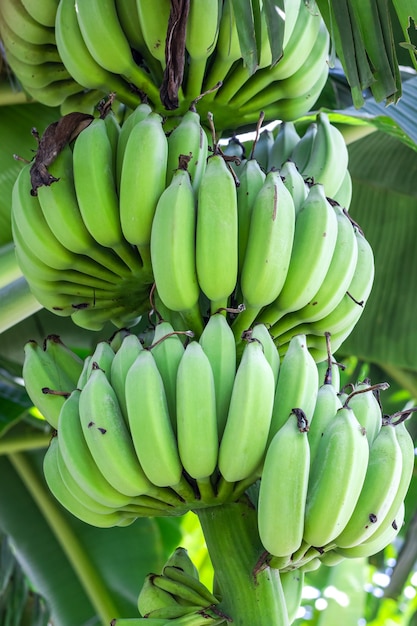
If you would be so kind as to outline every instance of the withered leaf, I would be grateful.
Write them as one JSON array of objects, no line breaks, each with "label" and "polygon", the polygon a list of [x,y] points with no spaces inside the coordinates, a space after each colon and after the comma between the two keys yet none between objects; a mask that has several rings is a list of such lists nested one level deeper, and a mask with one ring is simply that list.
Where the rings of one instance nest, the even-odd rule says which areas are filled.
[{"label": "withered leaf", "polygon": [[183,80],[185,57],[186,28],[190,4],[190,0],[171,0],[171,7],[167,30],[165,49],[166,66],[160,91],[161,102],[167,110],[174,110],[179,107],[178,92]]}]

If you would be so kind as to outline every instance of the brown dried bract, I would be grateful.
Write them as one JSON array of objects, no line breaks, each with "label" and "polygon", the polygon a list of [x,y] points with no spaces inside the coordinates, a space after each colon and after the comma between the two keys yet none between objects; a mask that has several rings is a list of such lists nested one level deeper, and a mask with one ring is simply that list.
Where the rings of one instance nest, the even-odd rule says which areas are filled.
[{"label": "brown dried bract", "polygon": [[78,112],[71,112],[48,126],[40,138],[36,128],[32,128],[32,134],[38,139],[38,148],[30,171],[32,188],[31,195],[36,196],[38,187],[46,185],[49,186],[58,180],[48,172],[48,166],[52,163],[67,144],[77,137],[79,133],[91,123],[94,118],[92,115]]},{"label": "brown dried bract", "polygon": [[190,0],[171,0],[171,7],[167,30],[165,49],[166,66],[162,84],[160,88],[160,94],[161,102],[167,110],[175,110],[179,107],[178,94],[179,88],[182,84],[185,60],[185,52],[186,28],[190,4]]}]

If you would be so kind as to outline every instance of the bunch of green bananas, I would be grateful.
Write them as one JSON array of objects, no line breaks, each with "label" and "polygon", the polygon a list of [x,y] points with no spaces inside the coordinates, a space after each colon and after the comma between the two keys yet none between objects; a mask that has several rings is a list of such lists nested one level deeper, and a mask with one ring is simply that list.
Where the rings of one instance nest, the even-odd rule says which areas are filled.
[{"label": "bunch of green bananas", "polygon": [[[62,56],[58,49],[55,34],[55,22],[59,0],[48,0],[40,2],[36,0],[4,0],[0,7],[0,36],[7,59],[8,64],[24,90],[34,100],[51,107],[61,106],[63,112],[74,110],[90,110],[101,97],[100,91],[96,90],[86,93],[85,87],[72,75],[63,62]],[[131,107],[139,103],[132,96]]]},{"label": "bunch of green bananas", "polygon": [[[404,518],[404,501],[412,476],[414,465],[414,444],[403,420],[407,413],[397,419],[383,415],[378,393],[373,391],[386,388],[387,384],[371,385],[369,380],[354,385],[350,393],[338,392],[337,383],[326,381],[315,395],[315,404],[308,414],[295,409],[281,413],[278,428],[272,438],[265,457],[259,489],[258,515],[260,536],[265,549],[271,554],[270,565],[286,572],[294,570],[308,571],[317,567],[322,562],[332,566],[343,559],[370,556],[382,550],[393,541],[401,529]],[[283,359],[282,370],[290,353],[291,347]],[[309,414],[308,427],[304,419]]]},{"label": "bunch of green bananas", "polygon": [[24,88],[34,99],[51,106],[63,105],[63,113],[72,110],[89,110],[100,97],[112,90],[119,100],[134,109],[144,94],[160,114],[184,114],[192,102],[202,94],[223,83],[222,87],[201,101],[201,112],[205,114],[208,109],[216,114],[218,128],[229,128],[256,123],[259,110],[263,107],[267,119],[295,119],[309,111],[318,98],[328,76],[329,35],[320,14],[300,0],[285,3],[282,57],[273,65],[268,30],[269,26],[264,7],[259,7],[257,31],[259,54],[257,69],[251,76],[242,56],[239,31],[231,0],[207,2],[196,0],[191,2],[186,25],[185,52],[178,95],[178,103],[171,112],[161,100],[160,89],[166,69],[166,41],[171,5],[170,1],[142,2],[135,0],[52,0],[40,3],[35,0],[3,0],[0,12],[0,32],[9,65]]},{"label": "bunch of green bananas", "polygon": [[[347,212],[349,197],[342,207],[330,194],[337,195],[348,175],[346,146],[341,134],[322,112],[312,126],[316,131],[310,157],[302,167],[308,132],[300,139],[288,122],[279,132],[269,151],[275,160],[268,162],[259,150],[266,145],[260,136],[258,158],[248,158],[232,170],[218,146],[211,147],[197,111],[189,110],[171,132],[165,132],[162,118],[147,105],[140,104],[120,127],[113,113],[93,120],[77,137],[72,149],[68,144],[49,167],[49,173],[58,180],[31,193],[31,164],[24,166],[14,186],[12,214],[13,233],[19,264],[35,296],[43,306],[59,315],[70,316],[80,326],[97,331],[110,319],[118,328],[132,324],[150,308],[150,288],[155,281],[154,305],[177,329],[191,329],[198,337],[211,314],[226,308],[237,343],[242,344],[241,334],[257,322],[268,324],[283,355],[293,334],[305,334],[318,362],[326,357],[325,332],[331,332],[334,352],[357,323],[372,285],[374,269],[372,249],[356,224],[351,221]],[[298,160],[302,175],[292,159]]]}]

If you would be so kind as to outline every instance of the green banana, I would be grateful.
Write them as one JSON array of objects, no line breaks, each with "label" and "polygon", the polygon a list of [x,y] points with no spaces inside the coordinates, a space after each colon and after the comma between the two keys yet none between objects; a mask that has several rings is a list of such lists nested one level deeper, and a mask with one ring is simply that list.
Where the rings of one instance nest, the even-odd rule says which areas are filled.
[{"label": "green banana", "polygon": [[87,381],[93,370],[100,368],[102,371],[110,382],[112,365],[115,355],[115,353],[109,341],[105,340],[102,340],[97,343],[91,356],[90,366],[87,369]]},{"label": "green banana", "polygon": [[62,60],[56,46],[50,43],[46,44],[37,44],[31,43],[16,33],[4,20],[0,11],[0,33],[6,53],[12,50],[14,57],[25,63],[36,65],[44,63],[58,63]]},{"label": "green banana", "polygon": [[4,0],[1,4],[0,12],[2,20],[21,38],[32,44],[55,44],[55,38],[54,29],[47,27],[32,18],[21,1],[22,0]]},{"label": "green banana", "polygon": [[139,104],[139,96],[134,93],[127,83],[122,77],[107,70],[92,56],[82,36],[77,17],[76,5],[74,0],[60,0],[56,14],[56,23],[55,28],[57,48],[63,63],[73,78],[82,86],[91,89],[96,89],[105,94],[115,92],[124,103],[133,108]]},{"label": "green banana", "polygon": [[175,582],[180,583],[192,590],[196,593],[200,595],[205,607],[206,606],[215,605],[219,603],[218,599],[200,580],[193,575],[188,573],[182,568],[170,565],[165,565],[162,572],[163,576]]},{"label": "green banana", "polygon": [[[291,257],[285,282],[276,300],[266,308],[259,318],[261,322],[274,324],[286,313],[299,310],[308,304],[323,283],[331,262],[335,248],[338,231],[338,223],[335,211],[326,198],[323,185],[317,184],[311,187],[304,203],[297,215]],[[300,285],[304,286],[300,290]]]},{"label": "green banana", "polygon": [[[72,494],[67,488],[62,479],[59,469],[57,453],[58,453],[58,443],[57,438],[53,438],[45,454],[43,465],[44,475],[48,486],[52,494],[65,509],[82,521],[95,527],[106,528],[112,527],[126,521],[128,517],[125,513],[116,511],[104,515],[99,513],[95,513],[83,506]],[[131,521],[135,521],[132,516]]]},{"label": "green banana", "polygon": [[352,409],[342,406],[324,430],[311,467],[305,510],[304,540],[310,545],[320,548],[331,542],[337,542],[336,538],[345,528],[361,496],[368,465],[369,451],[367,440]]},{"label": "green banana", "polygon": [[311,122],[308,126],[291,153],[289,159],[294,162],[299,172],[302,172],[310,159],[315,137],[317,133],[317,122]]},{"label": "green banana", "polygon": [[388,422],[381,429],[374,441],[369,451],[369,462],[363,486],[358,500],[350,518],[341,533],[336,536],[334,541],[338,547],[345,548],[357,545],[370,538],[377,529],[383,522],[395,498],[401,482],[403,466],[403,455],[395,431],[395,427]]},{"label": "green banana", "polygon": [[52,107],[62,106],[69,97],[85,92],[78,83],[74,79],[69,79],[51,83],[43,88],[26,87],[26,90],[33,99],[42,104]]},{"label": "green banana", "polygon": [[106,479],[99,469],[92,456],[84,436],[80,420],[79,407],[80,389],[75,389],[64,403],[60,413],[57,426],[60,451],[65,463],[74,478],[83,490],[98,502],[108,507],[121,508],[126,506],[132,501],[131,497],[123,494],[112,486]]},{"label": "green banana", "polygon": [[176,434],[177,428],[176,391],[176,386],[178,367],[184,352],[184,346],[179,336],[169,322],[161,321],[155,328],[152,344],[150,347],[159,371],[163,381],[172,427]]},{"label": "green banana", "polygon": [[216,313],[209,318],[200,337],[199,341],[211,365],[214,379],[218,435],[221,440],[226,423],[236,371],[236,347],[233,333],[225,317],[222,313]]},{"label": "green banana", "polygon": [[250,229],[250,225],[254,202],[265,180],[265,174],[256,159],[250,157],[243,165],[239,175],[239,179],[240,183],[237,189],[238,238],[238,265],[239,275],[240,277],[246,254]]},{"label": "green banana", "polygon": [[293,161],[287,160],[280,169],[280,174],[286,187],[289,191],[293,199],[296,218],[299,211],[303,205],[308,193],[309,188],[306,184],[302,176]]},{"label": "green banana", "polygon": [[195,241],[195,231],[196,213],[194,197],[189,175],[187,170],[177,169],[170,183],[162,193],[157,203],[151,229],[150,250],[152,266],[156,288],[159,296],[166,307],[174,311],[180,312],[186,323],[196,334],[200,334],[204,326],[199,307],[199,298],[200,292],[197,279]]},{"label": "green banana", "polygon": [[249,333],[251,338],[260,342],[267,360],[269,363],[273,372],[275,385],[277,384],[280,365],[280,357],[275,343],[269,331],[265,325],[256,323]]},{"label": "green banana", "polygon": [[121,173],[123,164],[124,154],[127,142],[134,126],[141,121],[151,113],[152,113],[152,109],[147,103],[142,103],[136,107],[135,107],[123,121],[120,130],[120,132],[117,144],[116,155],[116,171],[117,173],[116,178],[118,190],[120,194],[120,187]]},{"label": "green banana", "polygon": [[361,425],[365,430],[369,445],[370,447],[381,429],[383,419],[382,408],[377,396],[374,393],[369,381],[365,381],[355,384],[348,396],[346,393],[341,396],[341,401],[353,409],[358,420]]},{"label": "green banana", "polygon": [[192,107],[181,117],[179,123],[168,136],[168,156],[166,170],[166,185],[168,186],[175,172],[180,166],[179,160],[180,156],[190,157],[187,161],[187,167],[191,180],[193,190],[196,195],[206,166],[206,162],[208,155],[208,138],[200,123],[200,116]]},{"label": "green banana", "polygon": [[309,423],[313,414],[319,386],[317,366],[307,348],[305,335],[295,335],[291,340],[287,351],[281,362],[275,393],[269,436],[270,442],[275,434],[286,422],[293,408],[302,409]]},{"label": "green banana", "polygon": [[179,600],[183,600],[188,604],[205,608],[218,603],[217,599],[202,583],[187,575],[182,571],[175,568],[168,568],[170,576],[166,573],[153,576],[153,583],[158,587],[166,591]]},{"label": "green banana", "polygon": [[256,141],[252,150],[252,155],[254,159],[256,159],[263,171],[268,172],[268,165],[269,155],[274,142],[274,137],[272,131],[268,129],[264,129],[259,135]]},{"label": "green banana", "polygon": [[[287,421],[274,436],[268,448],[263,467],[259,493],[258,514],[259,534],[263,545],[268,552],[274,556],[281,557],[291,555],[299,549],[303,540],[304,520],[304,514],[310,466],[310,452],[307,434],[308,430],[308,423],[302,411],[295,408],[289,416]],[[285,473],[286,479],[281,479]],[[288,467],[293,468],[289,473]]]},{"label": "green banana", "polygon": [[121,171],[119,197],[120,195],[120,219],[124,237],[132,244],[137,246],[145,264],[149,262],[149,249],[152,224],[157,203],[165,187],[166,169],[168,154],[168,144],[162,125],[162,117],[155,113],[151,113],[134,125],[130,133],[125,146]]},{"label": "green banana", "polygon": [[196,341],[191,341],[186,347],[178,367],[176,388],[177,418],[177,435],[179,454],[185,471],[193,478],[200,480],[206,479],[212,475],[216,467],[219,449],[216,409],[214,375],[209,359],[204,352],[202,346]]},{"label": "green banana", "polygon": [[128,371],[125,383],[125,394],[128,418],[131,435],[137,456],[143,470],[150,482],[159,487],[174,486],[180,482],[182,471],[182,467],[178,452],[178,448],[169,413],[163,381],[154,358],[150,350],[141,350]]},{"label": "green banana", "polygon": [[302,593],[304,586],[305,576],[305,572],[299,569],[280,573],[280,577],[284,594],[286,607],[288,614],[288,620],[291,625],[296,618],[298,612],[300,608],[302,599]]},{"label": "green banana", "polygon": [[220,472],[227,482],[233,482],[246,479],[257,472],[264,458],[270,425],[273,405],[275,384],[273,371],[263,351],[261,343],[255,340],[249,340],[244,348],[241,360],[236,373],[225,428],[220,444],[218,465]]},{"label": "green banana", "polygon": [[351,200],[352,196],[352,179],[350,173],[348,169],[346,169],[345,175],[341,184],[337,191],[334,195],[332,199],[339,204],[339,205],[347,210],[349,210]]},{"label": "green banana", "polygon": [[187,550],[179,545],[170,556],[166,562],[164,566],[172,566],[180,569],[191,576],[199,580],[199,574],[197,568],[191,559]]},{"label": "green banana", "polygon": [[76,0],[77,15],[80,29],[86,45],[96,62],[108,71],[122,76],[128,83],[132,83],[138,90],[144,92],[155,103],[159,102],[158,90],[149,77],[145,70],[137,65],[132,55],[132,51],[118,18],[116,6],[114,0],[90,0],[86,2],[82,0]]},{"label": "green banana", "polygon": [[87,444],[98,467],[108,481],[118,490],[128,496],[153,495],[155,489],[147,478],[137,458],[130,434],[126,427],[115,393],[102,369],[93,369],[80,395],[79,407],[81,424]]},{"label": "green banana", "polygon": [[46,62],[36,65],[25,62],[14,56],[12,51],[8,49],[7,56],[7,62],[10,67],[23,86],[29,88],[41,89],[52,83],[72,78],[62,62]]},{"label": "green banana", "polygon": [[48,169],[50,174],[59,180],[50,186],[43,186],[38,189],[39,202],[46,222],[58,241],[71,252],[89,257],[108,270],[103,276],[108,276],[108,281],[111,277],[114,285],[121,277],[129,276],[128,268],[108,247],[104,248],[92,237],[83,220],[78,203],[74,183],[73,158],[72,152],[69,146],[65,146]]},{"label": "green banana", "polygon": [[237,341],[241,337],[241,332],[250,326],[262,308],[274,302],[285,287],[288,272],[291,264],[295,225],[295,211],[292,196],[286,188],[278,172],[272,171],[267,174],[262,187],[256,197],[253,204],[247,246],[243,263],[240,283],[245,309],[236,319],[233,328]]},{"label": "green banana", "polygon": [[141,272],[142,268],[141,260],[130,245],[124,239],[120,222],[119,202],[113,172],[113,152],[106,125],[105,120],[101,118],[97,118],[78,135],[74,145],[73,154],[73,170],[75,189],[81,215],[87,228],[91,235],[100,245],[112,249],[124,262],[129,269],[134,272]]},{"label": "green banana", "polygon": [[334,209],[337,220],[337,236],[333,254],[326,274],[318,290],[304,307],[284,316],[280,322],[274,326],[274,333],[277,337],[300,324],[310,323],[324,318],[334,310],[343,298],[351,282],[357,265],[358,251],[358,245],[355,230],[350,220],[339,206],[335,206]]},{"label": "green banana", "polygon": [[83,360],[61,340],[60,336],[53,334],[49,334],[44,341],[44,350],[52,359],[56,364],[57,370],[64,373],[73,384],[76,387],[83,368]]},{"label": "green banana", "polygon": [[209,58],[216,46],[220,21],[222,17],[222,6],[223,2],[219,0],[215,0],[209,3],[204,0],[194,0],[190,5],[187,21],[186,36],[185,44],[188,55],[188,62],[185,93],[187,100],[193,100],[203,93],[203,89],[204,77]]},{"label": "green banana", "polygon": [[143,348],[141,342],[136,334],[130,333],[123,339],[121,346],[117,351],[111,363],[110,372],[110,382],[116,394],[120,408],[126,423],[128,423],[128,417],[126,401],[125,385],[127,374],[130,368]]},{"label": "green banana", "polygon": [[322,184],[326,191],[327,196],[333,198],[344,181],[348,165],[348,153],[346,144],[342,134],[330,121],[326,113],[319,112],[316,119],[317,131],[315,135],[311,152],[309,159],[301,171],[303,176],[311,178],[314,182]]},{"label": "green banana", "polygon": [[284,163],[289,159],[295,147],[301,139],[293,122],[281,122],[279,126],[272,145],[269,151],[268,158],[267,169],[269,170],[273,168],[279,170],[283,167]]},{"label": "green banana", "polygon": [[310,458],[312,463],[316,457],[320,442],[328,425],[335,417],[338,410],[342,407],[342,403],[338,395],[337,390],[332,383],[323,383],[318,389],[316,401],[313,413],[310,421],[309,434],[308,434],[310,449]]},{"label": "green banana", "polygon": [[158,61],[164,70],[166,64],[165,57],[166,37],[170,11],[170,4],[169,0],[158,0],[150,4],[141,0],[137,0],[136,5],[141,29],[145,43],[150,54]]},{"label": "green banana", "polygon": [[215,313],[218,309],[227,307],[228,298],[236,287],[238,265],[237,208],[237,197],[235,181],[222,156],[217,153],[209,158],[203,174],[198,192],[196,235],[196,259],[197,275],[200,288],[211,302],[211,312]]},{"label": "green banana", "polygon": [[21,0],[23,5],[34,20],[47,27],[55,28],[55,18],[58,4],[58,0],[45,0],[41,3],[37,2],[37,0]]},{"label": "green banana", "polygon": [[148,617],[154,611],[164,607],[168,609],[173,607],[174,611],[178,607],[178,603],[172,594],[153,584],[153,580],[154,574],[148,574],[145,578],[144,582],[139,593],[137,602],[139,613],[144,617]]}]

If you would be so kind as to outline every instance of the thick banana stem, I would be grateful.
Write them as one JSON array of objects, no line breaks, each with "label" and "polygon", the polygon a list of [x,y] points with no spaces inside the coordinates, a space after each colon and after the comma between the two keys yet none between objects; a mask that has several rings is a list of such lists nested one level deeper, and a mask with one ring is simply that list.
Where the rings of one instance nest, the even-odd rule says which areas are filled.
[{"label": "thick banana stem", "polygon": [[256,509],[245,496],[241,501],[210,508],[202,509],[195,511],[199,518],[215,573],[216,586],[223,600],[216,608],[232,619],[237,626],[288,626],[288,615],[278,570],[273,570],[261,563],[264,550],[259,538]]}]

